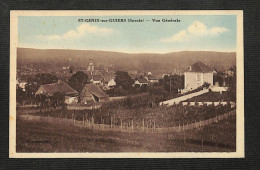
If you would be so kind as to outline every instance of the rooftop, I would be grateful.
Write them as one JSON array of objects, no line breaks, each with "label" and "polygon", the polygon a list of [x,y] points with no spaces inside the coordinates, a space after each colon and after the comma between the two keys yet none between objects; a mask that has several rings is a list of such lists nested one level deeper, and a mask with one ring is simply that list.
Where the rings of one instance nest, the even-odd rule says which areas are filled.
[{"label": "rooftop", "polygon": [[48,95],[53,96],[54,93],[59,92],[66,95],[75,94],[79,93],[78,92],[70,87],[69,85],[64,82],[60,80],[56,83],[41,85],[41,86],[45,91]]},{"label": "rooftop", "polygon": [[98,97],[99,98],[104,97],[108,97],[108,96],[101,88],[94,84],[87,84],[86,83],[85,88],[87,88],[90,93]]},{"label": "rooftop", "polygon": [[198,62],[196,63],[189,67],[189,69],[185,72],[197,72],[208,73],[213,72],[213,69],[201,62]]}]

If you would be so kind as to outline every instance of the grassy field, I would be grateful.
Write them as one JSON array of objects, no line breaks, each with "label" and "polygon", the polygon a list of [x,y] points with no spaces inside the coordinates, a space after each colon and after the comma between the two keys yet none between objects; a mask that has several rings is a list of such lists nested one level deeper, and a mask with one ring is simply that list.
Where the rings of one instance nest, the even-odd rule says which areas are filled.
[{"label": "grassy field", "polygon": [[200,127],[196,129],[186,131],[187,141],[189,143],[197,144],[201,144],[203,139],[203,142],[204,146],[213,146],[225,148],[228,148],[235,152],[236,148],[236,118],[237,117],[233,116],[225,120],[219,121],[221,122],[211,124],[207,126]]},{"label": "grassy field", "polygon": [[[17,130],[16,134],[17,136],[16,145],[17,152],[199,152],[231,152],[235,151],[234,147],[230,143],[235,143],[235,121],[234,117],[211,125],[210,126],[191,131],[186,131],[185,136],[185,144],[184,141],[184,136],[182,132],[168,134],[132,134],[124,133],[93,131],[86,128],[82,128],[70,125],[61,125],[42,122],[27,121],[18,119],[17,122]],[[213,143],[216,140],[210,140],[214,135],[219,140],[218,144]],[[204,146],[202,147],[199,141],[203,135],[204,141]],[[228,145],[224,147],[223,143],[227,143]],[[228,136],[231,141],[229,144]]]}]

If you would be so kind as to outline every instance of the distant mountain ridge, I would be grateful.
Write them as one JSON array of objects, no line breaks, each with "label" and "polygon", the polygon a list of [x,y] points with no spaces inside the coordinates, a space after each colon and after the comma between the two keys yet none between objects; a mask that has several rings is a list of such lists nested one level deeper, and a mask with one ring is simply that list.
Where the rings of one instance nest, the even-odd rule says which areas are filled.
[{"label": "distant mountain ridge", "polygon": [[89,59],[92,59],[96,65],[111,65],[117,70],[126,70],[124,71],[132,70],[158,72],[168,72],[176,70],[180,70],[182,71],[188,67],[196,62],[200,61],[204,63],[209,66],[218,70],[226,70],[232,66],[236,64],[236,52],[225,52],[203,51],[188,51],[174,52],[162,54],[148,53],[142,53],[134,54],[118,52],[104,51],[87,50],[53,49],[43,49],[21,48],[17,48],[17,59],[18,65],[34,63],[52,63],[58,67],[71,65],[84,68],[88,66]]}]

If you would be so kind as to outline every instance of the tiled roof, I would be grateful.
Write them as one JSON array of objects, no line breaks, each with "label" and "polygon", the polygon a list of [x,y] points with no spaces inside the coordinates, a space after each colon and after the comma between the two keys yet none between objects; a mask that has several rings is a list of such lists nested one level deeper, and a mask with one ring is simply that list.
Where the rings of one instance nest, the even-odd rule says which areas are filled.
[{"label": "tiled roof", "polygon": [[103,75],[92,75],[93,82],[94,81],[101,81],[103,77],[101,76]]},{"label": "tiled roof", "polygon": [[54,93],[59,92],[66,95],[75,94],[79,93],[78,92],[70,87],[69,85],[64,82],[60,80],[59,81],[58,83],[46,84],[41,86],[48,95],[52,96]]},{"label": "tiled roof", "polygon": [[198,62],[196,63],[191,66],[190,67],[187,71],[188,72],[199,72],[206,73],[213,72],[213,69],[201,62]]},{"label": "tiled roof", "polygon": [[147,76],[148,80],[158,80],[159,78],[157,76],[153,75],[149,75]]},{"label": "tiled roof", "polygon": [[147,79],[143,78],[138,78],[138,81],[141,83],[148,83]]},{"label": "tiled roof", "polygon": [[101,89],[101,88],[94,84],[86,84],[84,88],[87,88],[90,93],[98,97],[98,98],[107,97],[109,96]]}]

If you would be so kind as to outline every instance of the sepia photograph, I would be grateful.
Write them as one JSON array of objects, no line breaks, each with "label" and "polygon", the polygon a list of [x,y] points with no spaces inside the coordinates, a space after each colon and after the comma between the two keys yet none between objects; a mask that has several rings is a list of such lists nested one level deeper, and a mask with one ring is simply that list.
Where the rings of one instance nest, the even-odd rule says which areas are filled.
[{"label": "sepia photograph", "polygon": [[11,11],[10,20],[10,127],[9,154],[11,158],[71,157],[102,158],[116,157],[121,158],[233,158],[244,157],[244,88],[243,43],[243,11],[200,11],[191,11],[182,11]]}]

